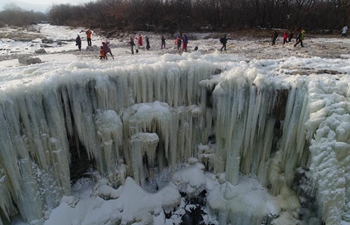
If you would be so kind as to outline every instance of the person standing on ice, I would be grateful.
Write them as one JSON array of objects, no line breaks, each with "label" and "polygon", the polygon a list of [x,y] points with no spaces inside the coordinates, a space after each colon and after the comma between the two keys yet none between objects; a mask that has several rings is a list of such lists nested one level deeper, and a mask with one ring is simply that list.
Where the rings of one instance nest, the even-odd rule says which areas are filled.
[{"label": "person standing on ice", "polygon": [[131,50],[131,54],[134,54],[134,50],[133,49],[135,45],[134,40],[134,38],[131,34],[129,44],[130,44]]},{"label": "person standing on ice", "polygon": [[226,52],[226,48],[227,40],[228,40],[226,36],[226,34],[224,34],[224,37],[220,38],[220,43],[222,44],[221,51],[224,49]]},{"label": "person standing on ice", "polygon": [[102,46],[105,54],[107,57],[107,53],[111,53],[110,54],[114,60],[114,57],[109,46],[108,47],[109,42],[102,42]]},{"label": "person standing on ice", "polygon": [[99,56],[101,61],[101,59],[106,59],[107,61],[108,58],[103,48],[103,46],[101,46],[100,49],[100,56]]},{"label": "person standing on ice", "polygon": [[180,35],[178,35],[175,41],[175,44],[177,45],[177,49],[180,53],[181,51],[182,36]]},{"label": "person standing on ice", "polygon": [[286,30],[285,33],[284,31],[282,38],[283,36],[283,45],[289,41],[287,41],[288,37],[288,34]]},{"label": "person standing on ice", "polygon": [[138,47],[142,47],[143,45],[143,39],[141,34],[139,34],[138,41]]},{"label": "person standing on ice", "polygon": [[293,31],[290,31],[288,37],[288,42],[291,42],[292,39],[294,34],[293,35]]},{"label": "person standing on ice", "polygon": [[345,36],[343,37],[347,36],[347,32],[348,28],[349,27],[345,26],[342,28],[342,32],[341,36]]},{"label": "person standing on ice", "polygon": [[85,32],[87,36],[87,40],[88,46],[91,46],[92,45],[91,38],[92,32],[89,28],[88,30],[85,31],[87,32]]},{"label": "person standing on ice", "polygon": [[275,29],[272,33],[272,45],[275,45],[277,37],[278,37],[278,34],[276,30]]},{"label": "person standing on ice", "polygon": [[305,47],[303,46],[303,42],[305,30],[300,30],[297,35],[296,38],[296,43],[294,45],[295,48],[300,42],[301,47]]},{"label": "person standing on ice", "polygon": [[77,35],[76,42],[76,47],[77,45],[80,52],[81,50],[81,40],[80,35]]},{"label": "person standing on ice", "polygon": [[187,52],[188,37],[186,34],[184,34],[183,39],[183,51]]},{"label": "person standing on ice", "polygon": [[146,49],[149,50],[150,49],[150,45],[149,38],[148,36],[144,37],[146,38]]},{"label": "person standing on ice", "polygon": [[164,35],[162,35],[161,38],[161,49],[165,48],[164,49],[166,48],[166,44]]}]

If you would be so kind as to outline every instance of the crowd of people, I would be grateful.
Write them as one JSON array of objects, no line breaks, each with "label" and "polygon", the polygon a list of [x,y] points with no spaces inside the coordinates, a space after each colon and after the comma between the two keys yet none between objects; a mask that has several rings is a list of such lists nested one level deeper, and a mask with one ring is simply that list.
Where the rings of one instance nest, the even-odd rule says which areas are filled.
[{"label": "crowd of people", "polygon": [[[89,29],[88,28],[85,32],[87,41],[87,45],[90,46],[92,46],[92,40],[91,42],[92,38],[91,37],[93,33],[93,31]],[[80,52],[81,50],[81,46],[82,44],[80,35],[78,34],[76,38],[76,47],[77,45]]]},{"label": "crowd of people", "polygon": [[[130,35],[129,44],[131,48],[131,54],[134,54],[134,48],[136,49],[135,52],[138,53],[139,51],[139,49],[143,49],[144,48],[142,34],[139,34],[138,37],[133,36],[135,35]],[[177,46],[177,50],[180,52],[184,51],[187,52],[188,37],[185,33],[184,35],[181,34],[177,36],[175,40],[175,45]],[[163,34],[160,39],[160,49],[165,49],[166,47],[166,40]],[[145,49],[150,50],[151,46],[150,45],[150,41],[148,36],[145,37],[146,42],[146,46]],[[135,39],[137,39],[137,46],[135,43]],[[182,45],[182,49],[181,47]]]},{"label": "crowd of people", "polygon": [[[293,31],[284,31],[282,35],[283,45],[287,43],[292,42],[294,35]],[[304,47],[302,42],[304,38],[305,30],[304,30],[300,28],[298,30],[297,28],[296,42],[294,45],[295,48],[299,43],[302,46],[300,47]],[[272,45],[274,45],[276,44],[276,40],[278,36],[278,34],[277,30],[273,30],[271,37],[272,43]]]},{"label": "crowd of people", "polygon": [[[131,54],[138,53],[139,49],[143,49],[150,50],[151,46],[150,45],[150,40],[148,36],[145,36],[145,39],[146,45],[144,46],[142,33],[141,35],[141,32],[138,36],[132,35],[130,35],[130,38],[128,43],[130,46],[131,50]],[[187,35],[185,34],[182,35],[181,33],[176,37],[175,42],[175,44],[177,47],[178,52],[187,52],[187,46],[189,39]],[[107,53],[109,53],[114,60],[114,57],[109,46],[109,42],[107,40],[106,42],[102,42],[102,46],[100,46],[100,54],[99,58],[102,59],[108,59]],[[93,32],[89,29],[85,31],[86,35],[87,44],[88,46],[92,46],[92,39],[91,37]],[[165,49],[166,47],[166,40],[163,34],[160,39],[160,49]],[[76,38],[76,46],[78,46],[78,50],[81,51],[82,42],[81,39],[80,35],[78,34]],[[195,49],[195,50],[198,49],[197,45]]]},{"label": "crowd of people", "polygon": [[[295,38],[296,40],[294,47],[298,46],[300,44],[301,47],[304,47],[303,42],[305,35],[305,30],[304,30],[300,28],[298,29],[297,30],[297,34]],[[293,31],[284,31],[282,35],[283,43],[284,44],[288,43],[286,42],[291,42],[294,36]],[[272,46],[276,44],[276,40],[278,36],[278,34],[276,30],[273,30],[271,38],[272,42]],[[341,35],[343,37],[347,36],[347,34],[348,28],[346,25],[342,28]]]},{"label": "crowd of people", "polygon": [[[144,46],[142,33],[137,36],[134,34],[130,36],[128,43],[130,46],[131,54],[138,53],[139,49],[143,49],[150,50],[151,46],[150,45],[150,40],[148,36],[145,36],[146,47]],[[174,43],[178,52],[180,53],[189,51],[187,48],[189,40],[188,36],[185,34],[180,33],[180,34],[176,36]],[[114,60],[114,55],[113,55],[109,46],[109,42],[107,40],[106,42],[102,42],[102,44],[100,47],[100,59],[108,59],[108,52]],[[303,43],[305,32],[305,30],[299,28],[295,37],[296,41],[294,47],[298,46],[300,44],[301,47],[304,47]],[[289,42],[291,42],[294,36],[293,31],[284,31],[282,35],[283,45]],[[226,46],[229,39],[225,33],[224,36],[219,39],[222,46],[220,50],[223,51],[227,50]],[[92,42],[91,37],[93,33],[90,29],[85,30],[86,38],[88,46],[92,46]],[[271,38],[272,42],[272,45],[275,45],[278,37],[278,33],[277,30],[273,30]],[[166,49],[166,40],[164,35],[161,35],[160,40],[160,49]],[[82,43],[80,35],[77,35],[76,40],[76,46],[78,46],[78,50],[81,51],[81,43]],[[341,36],[346,36],[348,28],[349,27],[345,26],[342,29]],[[198,50],[197,45],[194,50]]]}]

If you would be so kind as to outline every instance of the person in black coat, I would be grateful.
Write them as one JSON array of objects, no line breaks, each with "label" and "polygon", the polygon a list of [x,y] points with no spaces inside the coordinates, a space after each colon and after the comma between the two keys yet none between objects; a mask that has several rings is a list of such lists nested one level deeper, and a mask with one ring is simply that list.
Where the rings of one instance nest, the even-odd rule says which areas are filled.
[{"label": "person in black coat", "polygon": [[288,42],[291,42],[292,39],[294,34],[292,33],[294,32],[290,31],[288,37]]},{"label": "person in black coat", "polygon": [[303,42],[305,30],[300,29],[300,30],[297,35],[296,38],[296,43],[294,45],[295,48],[300,42],[301,47],[305,47],[303,46]]},{"label": "person in black coat", "polygon": [[150,37],[146,36],[146,49],[149,50],[150,48],[149,38]]},{"label": "person in black coat", "polygon": [[272,34],[272,45],[275,45],[277,37],[278,37],[278,34],[276,30],[274,30]]},{"label": "person in black coat", "polygon": [[76,47],[77,45],[80,52],[81,50],[81,39],[79,35],[77,35],[76,42]]},{"label": "person in black coat", "polygon": [[220,38],[220,41],[222,45],[221,51],[224,49],[226,52],[226,48],[227,40],[228,40],[226,36],[226,35],[225,33],[224,37]]}]

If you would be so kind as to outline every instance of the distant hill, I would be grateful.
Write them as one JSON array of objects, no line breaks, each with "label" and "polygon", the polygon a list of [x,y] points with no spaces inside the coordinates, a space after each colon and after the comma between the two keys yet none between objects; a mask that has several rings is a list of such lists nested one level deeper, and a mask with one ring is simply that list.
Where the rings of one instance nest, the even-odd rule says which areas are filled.
[{"label": "distant hill", "polygon": [[38,4],[26,2],[19,1],[3,0],[4,1],[0,1],[0,10],[4,10],[4,7],[8,4],[13,3],[20,7],[21,8],[25,10],[27,10],[32,11],[30,10],[46,13],[50,5],[51,4],[44,3],[46,4]]}]

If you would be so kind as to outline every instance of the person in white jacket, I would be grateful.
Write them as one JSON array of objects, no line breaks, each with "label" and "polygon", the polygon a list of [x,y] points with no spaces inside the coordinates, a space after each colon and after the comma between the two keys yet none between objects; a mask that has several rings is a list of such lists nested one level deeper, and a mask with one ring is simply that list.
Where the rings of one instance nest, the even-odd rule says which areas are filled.
[{"label": "person in white jacket", "polygon": [[348,28],[349,27],[345,26],[342,28],[342,34],[340,35],[344,36],[347,36],[347,32]]}]

